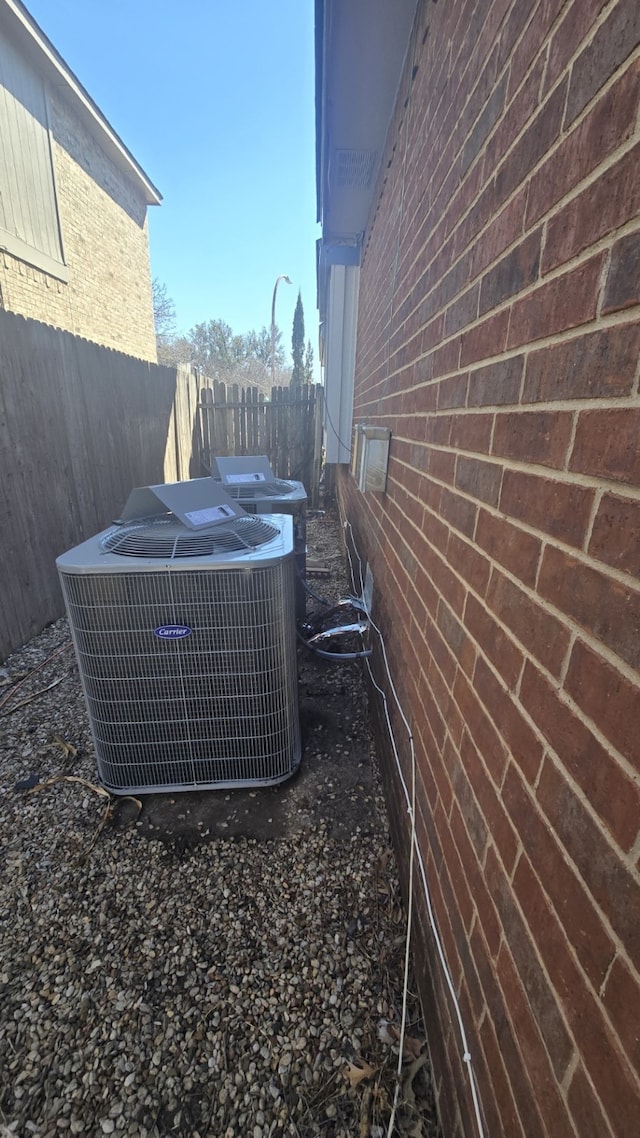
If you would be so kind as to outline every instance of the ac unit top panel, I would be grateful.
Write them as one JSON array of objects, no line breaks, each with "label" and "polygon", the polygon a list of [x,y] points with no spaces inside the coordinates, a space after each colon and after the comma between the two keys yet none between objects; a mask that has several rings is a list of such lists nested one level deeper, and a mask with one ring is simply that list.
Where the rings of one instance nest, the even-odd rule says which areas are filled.
[{"label": "ac unit top panel", "polygon": [[266,454],[257,456],[222,456],[214,458],[212,465],[212,476],[219,478],[228,492],[229,488],[235,486],[247,485],[253,482],[257,484],[270,485],[275,483],[276,479]]},{"label": "ac unit top panel", "polygon": [[179,482],[133,488],[118,521],[128,522],[155,517],[160,517],[170,511],[187,529],[195,531],[226,523],[230,520],[244,515],[244,510],[228,496],[221,484],[210,477]]},{"label": "ac unit top panel", "polygon": [[[225,569],[232,567],[265,567],[279,562],[288,555],[293,556],[293,518],[287,515],[270,514],[268,520],[250,516],[236,519],[227,525],[214,527],[207,532],[193,533],[172,516],[110,527],[58,557],[55,563],[62,574],[77,574],[131,573],[169,570],[173,572]],[[256,542],[257,526],[263,539]]]}]

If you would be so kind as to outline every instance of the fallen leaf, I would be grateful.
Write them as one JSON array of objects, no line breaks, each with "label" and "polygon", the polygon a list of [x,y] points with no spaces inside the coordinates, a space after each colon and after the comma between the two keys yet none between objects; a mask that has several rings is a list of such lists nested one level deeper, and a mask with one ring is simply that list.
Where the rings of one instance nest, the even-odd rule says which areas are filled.
[{"label": "fallen leaf", "polygon": [[423,1132],[422,1120],[417,1120],[411,1128],[410,1130],[405,1131],[406,1138],[423,1138],[424,1130]]},{"label": "fallen leaf", "polygon": [[403,1042],[403,1054],[404,1058],[418,1059],[421,1056],[423,1048],[423,1041],[417,1038],[405,1034]]},{"label": "fallen leaf", "polygon": [[67,742],[58,735],[54,735],[52,741],[53,744],[61,749],[66,757],[76,758],[78,754],[78,749],[73,745]]},{"label": "fallen leaf", "polygon": [[[59,782],[77,783],[84,786],[88,789],[101,796],[111,799],[110,792],[103,787],[79,776],[59,774],[50,777],[43,782],[37,784],[30,789],[32,793],[41,791]],[[143,805],[140,802],[140,811]]]},{"label": "fallen leaf", "polygon": [[116,808],[126,801],[133,802],[136,808],[136,818],[141,814],[143,801],[131,795],[113,797],[110,792],[100,785],[91,782],[79,776],[58,774],[28,787],[30,794],[39,792],[59,782],[77,783],[92,791],[107,800],[99,823],[90,842],[84,851],[85,857],[91,852],[98,838],[108,822],[112,820]]},{"label": "fallen leaf", "polygon": [[393,852],[391,848],[387,847],[378,857],[376,869],[380,872],[386,869],[389,862],[393,857]]},{"label": "fallen leaf", "polygon": [[389,1020],[385,1018],[381,1018],[378,1027],[378,1037],[381,1042],[391,1045],[397,1042],[399,1035],[395,1027],[391,1024]]},{"label": "fallen leaf", "polygon": [[413,1080],[420,1069],[426,1065],[427,1061],[427,1057],[426,1052],[424,1052],[413,1061],[407,1069],[405,1078],[403,1082],[403,1100],[413,1106],[415,1106],[415,1094],[413,1090]]},{"label": "fallen leaf", "polygon": [[365,1060],[361,1059],[356,1062],[358,1063],[349,1062],[344,1070],[345,1077],[347,1078],[352,1088],[356,1087],[364,1080],[370,1078],[376,1073],[376,1069],[372,1068]]},{"label": "fallen leaf", "polygon": [[[383,1018],[379,1021],[378,1032],[378,1037],[381,1042],[394,1046],[400,1043],[401,1034],[398,1028],[387,1019]],[[424,1044],[423,1041],[410,1035],[405,1034],[402,1043],[403,1060],[408,1061],[417,1059],[422,1053]]]},{"label": "fallen leaf", "polygon": [[371,1132],[370,1124],[371,1120],[370,1118],[373,1093],[371,1086],[365,1087],[361,1102],[360,1110],[359,1129],[359,1138],[370,1138]]}]

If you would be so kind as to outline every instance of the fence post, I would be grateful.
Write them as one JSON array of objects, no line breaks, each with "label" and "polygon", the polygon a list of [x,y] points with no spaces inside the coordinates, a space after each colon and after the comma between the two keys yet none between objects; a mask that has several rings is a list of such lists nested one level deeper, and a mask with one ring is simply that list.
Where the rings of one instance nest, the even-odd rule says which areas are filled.
[{"label": "fence post", "polygon": [[259,414],[258,421],[258,452],[261,454],[268,454],[267,443],[266,420],[266,405],[264,393],[261,391],[258,392]]},{"label": "fence post", "polygon": [[200,464],[205,469],[210,470],[214,451],[212,434],[213,404],[213,393],[210,386],[205,386],[200,393],[199,414],[201,447],[200,452]]},{"label": "fence post", "polygon": [[319,504],[319,491],[322,472],[323,413],[324,388],[320,383],[314,385],[313,416],[313,455],[311,484],[312,504],[313,508],[317,508]]},{"label": "fence post", "polygon": [[216,380],[214,385],[216,410],[215,408],[215,437],[216,453],[223,455],[227,453],[227,413],[226,406],[227,398],[225,385],[221,380]]},{"label": "fence post", "polygon": [[257,387],[252,387],[251,390],[252,399],[251,422],[251,450],[255,453],[257,448],[258,438],[257,420],[258,412],[258,391]]}]

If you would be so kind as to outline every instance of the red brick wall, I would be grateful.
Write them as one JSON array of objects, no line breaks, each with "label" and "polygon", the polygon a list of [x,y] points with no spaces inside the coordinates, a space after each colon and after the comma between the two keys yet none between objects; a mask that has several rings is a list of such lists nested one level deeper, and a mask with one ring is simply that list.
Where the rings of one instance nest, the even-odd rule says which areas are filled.
[{"label": "red brick wall", "polygon": [[[426,0],[420,5],[362,257],[354,419],[392,428],[387,495],[362,495],[345,467],[338,478],[338,495],[360,555],[374,573],[374,617],[385,634],[392,673],[414,733],[418,765],[417,827],[439,926],[469,1039],[487,1134],[494,1138],[633,1138],[640,1127],[640,788],[640,410],[638,361],[640,342],[640,6],[637,0]],[[477,1133],[459,1035],[420,900],[416,950],[446,1138]],[[407,811],[386,747],[387,788],[400,857],[407,864]],[[410,763],[405,730],[395,723],[406,774]]]}]

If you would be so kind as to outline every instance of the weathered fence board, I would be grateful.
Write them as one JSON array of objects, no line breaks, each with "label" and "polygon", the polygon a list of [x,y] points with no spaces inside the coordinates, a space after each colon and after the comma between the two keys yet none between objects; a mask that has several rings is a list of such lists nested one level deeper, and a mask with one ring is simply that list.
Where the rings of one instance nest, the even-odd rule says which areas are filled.
[{"label": "weathered fence board", "polygon": [[132,486],[182,480],[201,473],[199,459],[204,445],[197,408],[207,381],[188,368],[174,369],[153,365],[104,348],[37,322],[0,310],[0,659],[35,634],[64,611],[54,562],[57,555],[106,526],[120,512]]},{"label": "weathered fence board", "polygon": [[132,487],[202,476],[215,454],[267,454],[278,477],[302,480],[311,504],[318,505],[322,436],[321,385],[290,390],[275,388],[269,400],[255,388],[244,390],[208,379],[189,367],[167,368],[122,355],[43,324],[0,310],[0,623],[0,660],[63,613],[55,560],[60,553],[105,527],[121,510]]},{"label": "weathered fence board", "polygon": [[268,400],[256,387],[239,390],[235,384],[227,389],[223,383],[215,381],[211,391],[206,392],[199,405],[200,436],[202,448],[200,453],[203,470],[210,470],[215,456],[266,454],[277,477],[303,481],[310,503],[318,505],[322,450],[322,385],[305,385],[293,388],[274,387]]}]

